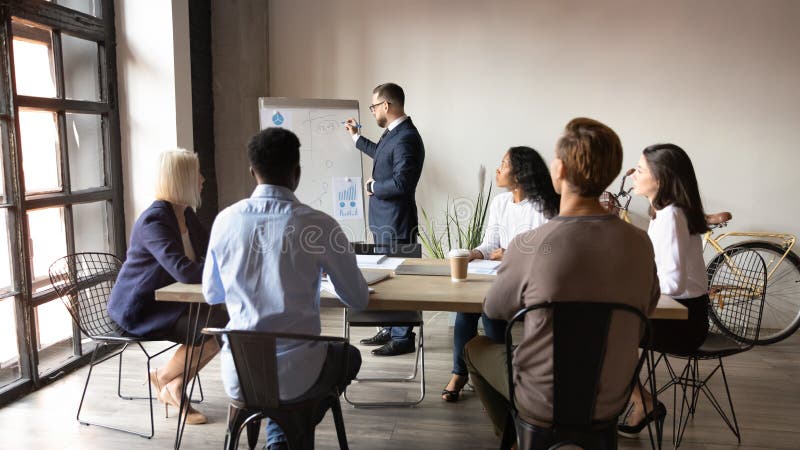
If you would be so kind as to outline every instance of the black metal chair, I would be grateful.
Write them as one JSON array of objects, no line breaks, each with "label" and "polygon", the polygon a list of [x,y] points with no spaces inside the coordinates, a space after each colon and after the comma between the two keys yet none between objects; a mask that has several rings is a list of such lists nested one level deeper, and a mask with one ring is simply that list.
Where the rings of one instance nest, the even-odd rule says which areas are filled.
[{"label": "black metal chair", "polygon": [[[108,316],[107,307],[108,299],[122,264],[116,256],[105,253],[87,252],[68,255],[57,260],[49,267],[49,276],[53,289],[61,299],[81,332],[96,342],[77,413],[76,418],[82,425],[94,425],[138,435],[149,439],[154,435],[153,398],[152,388],[149,382],[150,360],[178,345],[174,344],[151,355],[141,343],[155,340],[126,336],[121,328]],[[117,396],[125,400],[146,399],[150,401],[150,434],[99,423],[81,420],[80,415],[94,366],[119,355],[117,387]],[[148,397],[123,395],[121,391],[122,359],[124,351],[132,344],[138,345],[146,357],[146,371],[144,375],[148,389]],[[109,349],[110,353],[104,354],[104,349],[109,346],[118,348]],[[201,400],[203,394],[200,386]]]},{"label": "black metal chair", "polygon": [[[510,410],[501,443],[501,449],[509,449],[515,440],[519,450],[544,450],[561,446],[571,446],[592,449],[617,449],[617,421],[622,409],[612,417],[599,421],[594,419],[594,415],[604,357],[612,352],[624,350],[608,346],[608,336],[615,316],[614,325],[618,329],[640,325],[642,330],[641,346],[648,344],[651,334],[650,320],[638,309],[627,304],[590,302],[556,302],[535,304],[522,309],[513,316],[506,329],[506,360],[508,375]],[[552,426],[548,428],[531,424],[521,418],[515,404],[512,341],[512,329],[515,323],[523,319],[528,312],[542,309],[550,309],[542,314],[552,314],[553,342],[553,411]],[[647,352],[643,350],[627,383],[631,391],[637,384],[638,375],[646,359]],[[625,314],[636,322],[622,320]]]},{"label": "black metal chair", "polygon": [[236,450],[241,432],[246,428],[249,449],[254,449],[257,443],[261,419],[267,417],[277,422],[286,435],[289,447],[293,450],[314,450],[315,425],[314,420],[315,413],[323,402],[328,402],[332,412],[340,448],[346,450],[348,446],[339,397],[340,393],[337,387],[319,397],[293,402],[280,401],[279,388],[280,382],[277,371],[276,342],[279,339],[334,342],[347,342],[345,338],[209,328],[204,328],[203,334],[227,337],[238,378],[243,401],[231,400],[229,405],[228,422],[224,449]]},{"label": "black metal chair", "polygon": [[[709,335],[697,351],[689,355],[662,354],[660,358],[665,361],[671,380],[659,390],[663,391],[672,386],[675,400],[673,407],[673,442],[676,449],[680,444],[690,417],[694,416],[701,391],[741,443],[741,436],[722,359],[751,349],[758,339],[766,292],[767,270],[762,257],[755,251],[744,248],[727,249],[715,257],[707,267],[710,303],[708,308],[709,324]],[[721,373],[729,406],[730,418],[707,384],[717,372]],[[716,360],[716,364],[708,374],[701,377],[699,360]],[[686,360],[683,370],[677,373],[667,357]],[[677,391],[680,387],[682,395],[679,403]],[[680,402],[680,415],[676,412]]]},{"label": "black metal chair", "polygon": [[[424,345],[424,324],[422,311],[352,311],[345,308],[344,319],[345,338],[349,339],[350,333],[350,327],[369,327],[400,326],[419,327],[419,333],[413,370],[407,375],[395,377],[358,377],[353,381],[362,382],[413,382],[420,373],[420,393],[418,399],[407,401],[396,401],[374,402],[354,401],[349,398],[347,392],[343,393],[345,400],[350,404],[357,407],[410,406],[416,405],[423,401],[425,394]],[[357,254],[381,254],[391,257],[422,258],[422,245],[417,243],[390,246],[356,243],[353,248]]]}]

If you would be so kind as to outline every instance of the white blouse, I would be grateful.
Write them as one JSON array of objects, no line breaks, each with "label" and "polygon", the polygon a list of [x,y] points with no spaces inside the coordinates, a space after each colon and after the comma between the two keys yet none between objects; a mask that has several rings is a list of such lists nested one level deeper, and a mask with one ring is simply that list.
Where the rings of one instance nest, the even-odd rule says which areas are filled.
[{"label": "white blouse", "polygon": [[188,231],[181,234],[184,251],[187,258],[193,261],[196,261],[196,256],[192,246],[191,240]]},{"label": "white blouse", "polygon": [[687,220],[684,212],[681,208],[669,205],[656,212],[656,216],[649,224],[648,233],[654,248],[655,258],[661,293],[679,299],[684,299],[698,297],[707,293],[707,278],[702,249],[702,239],[700,234],[690,235]]},{"label": "white blouse", "polygon": [[488,213],[488,219],[483,241],[476,249],[482,253],[484,259],[488,259],[493,251],[499,248],[507,249],[510,242],[516,235],[533,229],[547,222],[543,213],[536,210],[534,203],[527,199],[514,204],[512,191],[497,195],[491,202]]}]

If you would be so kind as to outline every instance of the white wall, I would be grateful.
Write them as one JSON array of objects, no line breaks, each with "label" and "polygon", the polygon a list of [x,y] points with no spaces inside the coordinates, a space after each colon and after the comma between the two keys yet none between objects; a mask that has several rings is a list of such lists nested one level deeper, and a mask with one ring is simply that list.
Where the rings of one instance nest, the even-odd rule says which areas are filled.
[{"label": "white wall", "polygon": [[[406,108],[422,134],[427,154],[417,198],[420,206],[440,214],[447,196],[474,196],[478,168],[481,163],[494,170],[508,146],[531,145],[550,161],[555,143],[566,122],[577,115],[600,119],[618,132],[625,148],[625,167],[633,167],[645,145],[670,141],[685,148],[694,161],[707,211],[730,210],[735,214],[731,229],[800,231],[796,176],[800,159],[796,135],[800,122],[800,2],[789,0],[690,0],[663,2],[634,0],[498,1],[407,1],[347,0],[320,2],[313,0],[271,0],[269,14],[270,96],[359,99],[366,135],[376,139],[380,133],[366,108],[374,85],[393,80],[406,89]],[[646,200],[637,197],[632,205],[639,214],[645,214]]]},{"label": "white wall", "polygon": [[115,0],[118,81],[126,231],[128,238],[134,220],[152,203],[158,154],[163,150],[178,147],[193,149],[191,87],[189,39],[188,0]]}]

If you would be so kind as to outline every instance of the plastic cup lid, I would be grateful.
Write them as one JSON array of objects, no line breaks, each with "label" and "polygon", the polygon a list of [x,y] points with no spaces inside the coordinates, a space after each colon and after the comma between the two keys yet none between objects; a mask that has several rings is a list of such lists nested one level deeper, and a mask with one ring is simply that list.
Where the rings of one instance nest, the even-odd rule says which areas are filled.
[{"label": "plastic cup lid", "polygon": [[448,252],[448,257],[452,258],[457,257],[468,257],[470,253],[469,250],[463,249],[453,249]]}]

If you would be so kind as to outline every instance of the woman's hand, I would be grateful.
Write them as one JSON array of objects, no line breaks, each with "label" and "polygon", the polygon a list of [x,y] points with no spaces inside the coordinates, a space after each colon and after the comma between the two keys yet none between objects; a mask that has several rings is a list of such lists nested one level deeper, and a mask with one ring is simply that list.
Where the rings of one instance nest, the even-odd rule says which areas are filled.
[{"label": "woman's hand", "polygon": [[489,259],[493,261],[498,261],[502,260],[505,251],[503,248],[499,248],[491,252]]},{"label": "woman's hand", "polygon": [[479,251],[474,249],[470,251],[469,257],[469,261],[472,261],[478,259],[483,259],[483,254]]}]

